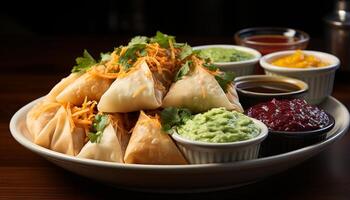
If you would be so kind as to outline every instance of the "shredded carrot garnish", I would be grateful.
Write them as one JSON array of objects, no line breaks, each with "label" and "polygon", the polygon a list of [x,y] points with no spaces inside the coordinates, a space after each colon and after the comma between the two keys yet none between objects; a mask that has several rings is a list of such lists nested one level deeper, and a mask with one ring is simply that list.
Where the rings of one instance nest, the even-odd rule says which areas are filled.
[{"label": "shredded carrot garnish", "polygon": [[176,58],[176,51],[171,41],[169,41],[170,53],[168,49],[162,48],[157,43],[147,44],[146,48],[148,55],[146,58],[147,63],[149,66],[151,71],[161,73],[165,70],[172,72],[173,72],[177,71],[178,67],[178,62],[177,64],[175,60]]},{"label": "shredded carrot garnish", "polygon": [[118,73],[113,73],[103,72],[99,72],[95,70],[90,70],[89,73],[96,76],[107,79],[114,79],[118,78]]},{"label": "shredded carrot garnish", "polygon": [[78,119],[74,118],[73,120],[75,124],[79,124],[84,126],[85,125],[92,125],[92,121],[90,120],[86,120]]},{"label": "shredded carrot garnish", "polygon": [[77,106],[73,106],[69,103],[67,103],[66,107],[71,127],[72,132],[76,126],[80,127],[84,129],[86,136],[87,136],[91,127],[93,123],[94,118],[97,112],[96,108],[97,102],[95,101],[88,101],[87,97],[85,97],[84,101],[81,107]]},{"label": "shredded carrot garnish", "polygon": [[216,71],[212,71],[203,66],[204,62],[203,60],[193,55],[191,56],[191,60],[195,66],[200,67],[209,73],[213,75],[217,75],[221,72],[220,71],[218,68]]},{"label": "shredded carrot garnish", "polygon": [[88,108],[75,112],[76,113],[72,114],[72,117],[75,117],[86,113],[90,111],[90,109]]},{"label": "shredded carrot garnish", "polygon": [[122,47],[118,53],[116,51],[112,52],[110,60],[104,63],[101,63],[91,68],[88,72],[93,75],[106,79],[113,79],[122,78],[128,75],[137,69],[142,62],[146,62],[152,74],[158,74],[152,78],[159,79],[161,85],[162,84],[165,85],[165,88],[170,87],[171,81],[173,77],[178,70],[181,66],[180,60],[176,59],[179,54],[182,50],[179,48],[175,48],[173,42],[169,39],[169,48],[162,48],[158,43],[154,43],[146,44],[145,49],[147,53],[146,55],[141,55],[140,52],[136,52],[137,60],[130,60],[127,62],[133,66],[126,69],[119,63],[119,59],[125,54],[129,47]]}]

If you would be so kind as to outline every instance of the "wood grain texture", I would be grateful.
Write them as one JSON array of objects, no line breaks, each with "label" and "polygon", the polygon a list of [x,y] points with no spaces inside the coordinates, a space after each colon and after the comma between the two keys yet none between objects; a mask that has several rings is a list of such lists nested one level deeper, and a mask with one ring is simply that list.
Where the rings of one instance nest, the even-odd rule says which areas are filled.
[{"label": "wood grain texture", "polygon": [[[25,149],[12,138],[8,127],[11,116],[21,107],[31,101],[45,94],[62,78],[67,74],[74,63],[74,59],[85,48],[94,49],[93,54],[97,56],[100,51],[107,51],[112,47],[123,42],[125,38],[81,38],[75,37],[61,38],[46,38],[42,39],[34,38],[14,38],[10,40],[0,39],[0,60],[4,61],[0,65],[2,71],[0,75],[0,99],[1,103],[0,112],[0,199],[97,199],[120,198],[123,194],[133,198],[174,199],[230,199],[234,198],[241,199],[275,198],[280,199],[331,199],[344,200],[350,198],[350,134],[346,134],[342,139],[323,152],[300,165],[285,172],[254,184],[231,190],[201,194],[178,194],[174,195],[162,194],[153,194],[134,192],[110,187],[68,172],[50,163],[41,157]],[[350,88],[349,73],[337,73],[333,96],[350,108]],[[186,38],[193,44],[224,43],[232,43],[232,38]],[[323,46],[319,42],[313,46]]]}]

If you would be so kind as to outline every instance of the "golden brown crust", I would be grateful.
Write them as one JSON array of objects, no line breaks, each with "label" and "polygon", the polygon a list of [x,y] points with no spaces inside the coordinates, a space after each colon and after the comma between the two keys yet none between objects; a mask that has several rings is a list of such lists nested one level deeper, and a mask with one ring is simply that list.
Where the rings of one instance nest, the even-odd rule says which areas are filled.
[{"label": "golden brown crust", "polygon": [[162,129],[159,119],[154,119],[148,116],[143,112],[141,110],[140,116],[136,125],[133,131],[127,148],[124,159],[125,163],[142,164],[170,164],[168,165],[177,164],[187,164],[187,162],[169,135],[165,133]]}]

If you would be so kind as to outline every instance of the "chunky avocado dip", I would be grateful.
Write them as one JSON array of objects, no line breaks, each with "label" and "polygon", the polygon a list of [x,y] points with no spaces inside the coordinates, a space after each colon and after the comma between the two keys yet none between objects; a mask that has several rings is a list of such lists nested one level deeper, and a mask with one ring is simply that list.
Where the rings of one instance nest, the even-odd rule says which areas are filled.
[{"label": "chunky avocado dip", "polygon": [[213,62],[234,62],[248,60],[253,58],[255,57],[251,54],[246,52],[231,48],[227,48],[213,47],[214,48],[209,48],[200,50],[199,52],[199,56],[206,59],[210,59]]},{"label": "chunky avocado dip", "polygon": [[204,113],[195,115],[190,119],[186,120],[183,124],[177,127],[178,134],[188,139],[196,141],[208,142],[213,143],[223,143],[241,141],[247,140],[258,136],[260,132],[260,128],[248,117],[238,112],[234,111],[229,111],[224,108],[214,108]]}]

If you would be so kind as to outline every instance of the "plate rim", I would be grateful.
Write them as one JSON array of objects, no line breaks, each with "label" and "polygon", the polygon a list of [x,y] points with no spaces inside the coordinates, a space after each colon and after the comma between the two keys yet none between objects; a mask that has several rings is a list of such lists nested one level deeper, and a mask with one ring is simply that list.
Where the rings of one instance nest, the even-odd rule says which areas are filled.
[{"label": "plate rim", "polygon": [[112,162],[80,158],[53,151],[40,146],[31,141],[23,135],[17,126],[18,121],[25,115],[26,115],[30,108],[34,106],[38,102],[46,96],[43,96],[32,101],[19,109],[11,118],[9,126],[12,137],[19,143],[27,149],[40,155],[41,156],[45,155],[51,159],[55,159],[87,165],[120,169],[127,170],[158,170],[158,172],[168,172],[176,170],[195,172],[194,171],[200,172],[204,171],[209,172],[212,170],[216,171],[221,170],[225,170],[228,168],[239,168],[246,165],[254,165],[255,168],[269,164],[273,165],[273,163],[280,159],[289,159],[294,156],[300,156],[306,151],[314,151],[320,148],[322,148],[335,141],[345,134],[349,128],[350,124],[350,115],[347,109],[340,101],[330,95],[327,100],[333,101],[340,106],[341,110],[346,111],[346,116],[343,120],[347,125],[340,126],[338,130],[332,135],[324,141],[316,144],[281,154],[251,160],[228,163],[193,164],[185,165],[162,165],[134,164],[116,163]]}]

